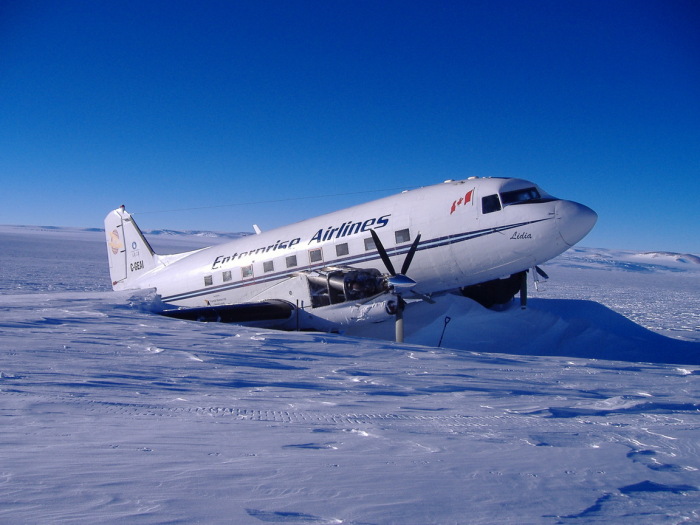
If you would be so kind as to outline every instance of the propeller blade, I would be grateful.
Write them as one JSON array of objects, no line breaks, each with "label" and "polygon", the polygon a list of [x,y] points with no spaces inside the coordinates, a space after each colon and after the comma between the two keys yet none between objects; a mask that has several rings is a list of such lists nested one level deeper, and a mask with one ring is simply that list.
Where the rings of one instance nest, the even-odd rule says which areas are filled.
[{"label": "propeller blade", "polygon": [[421,235],[419,232],[411,247],[405,259],[401,269],[400,273],[404,275],[407,273],[414,256],[417,250],[418,245],[420,241]]},{"label": "propeller blade", "polygon": [[549,279],[549,277],[545,271],[538,266],[535,266],[535,269],[537,273],[545,279]]},{"label": "propeller blade", "polygon": [[395,326],[395,339],[397,343],[404,343],[404,321],[403,312],[405,308],[406,304],[402,297],[399,294],[397,297],[397,302]]},{"label": "propeller blade", "polygon": [[391,262],[387,253],[374,229],[370,229],[370,232],[375,243],[375,245],[384,264],[387,269],[392,277],[397,275],[393,265]]}]

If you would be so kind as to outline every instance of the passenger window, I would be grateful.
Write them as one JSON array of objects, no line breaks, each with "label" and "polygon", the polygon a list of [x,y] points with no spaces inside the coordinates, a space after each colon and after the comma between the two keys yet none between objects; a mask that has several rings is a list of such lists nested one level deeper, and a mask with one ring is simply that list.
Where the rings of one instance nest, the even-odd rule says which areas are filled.
[{"label": "passenger window", "polygon": [[349,253],[349,248],[348,243],[344,243],[336,245],[336,254],[337,256],[341,256],[348,255]]},{"label": "passenger window", "polygon": [[242,274],[242,278],[248,278],[253,276],[253,265],[249,265],[241,268]]},{"label": "passenger window", "polygon": [[204,284],[205,286],[209,286],[213,285],[213,276],[211,275],[206,275],[208,276],[204,276]]},{"label": "passenger window", "polygon": [[287,268],[296,267],[297,265],[297,259],[296,255],[286,256],[286,264]]},{"label": "passenger window", "polygon": [[310,250],[309,253],[309,259],[311,263],[318,262],[322,261],[323,259],[322,253],[322,249],[318,249]]},{"label": "passenger window", "polygon": [[376,249],[376,245],[373,238],[369,237],[364,239],[365,250],[367,251],[371,251]]},{"label": "passenger window", "polygon": [[230,270],[228,271],[224,271],[222,275],[223,277],[223,281],[226,282],[231,281],[232,279],[232,274]]},{"label": "passenger window", "polygon": [[403,243],[410,242],[410,234],[409,229],[404,229],[402,230],[396,231],[395,234],[396,243],[399,244]]},{"label": "passenger window", "polygon": [[482,213],[486,214],[502,210],[498,195],[490,195],[482,198]]},{"label": "passenger window", "polygon": [[263,269],[265,273],[271,272],[274,271],[274,262],[272,261],[267,261],[263,262]]}]

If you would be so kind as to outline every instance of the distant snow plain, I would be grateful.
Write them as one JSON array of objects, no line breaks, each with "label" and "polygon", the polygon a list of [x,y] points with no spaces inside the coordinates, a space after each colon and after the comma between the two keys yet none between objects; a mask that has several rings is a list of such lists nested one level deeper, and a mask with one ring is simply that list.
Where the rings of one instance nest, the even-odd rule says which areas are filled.
[{"label": "distant snow plain", "polygon": [[[495,313],[459,296],[407,308],[407,344],[335,334],[282,332],[169,319],[153,314],[153,293],[111,292],[102,231],[2,225],[0,239],[0,523],[535,524],[601,523],[668,524],[700,522],[700,411],[698,379],[700,372],[700,260],[694,255],[575,248],[544,266],[551,279],[534,290],[526,311],[517,305]],[[158,253],[178,252],[228,240],[200,233],[155,232],[147,236]]]}]

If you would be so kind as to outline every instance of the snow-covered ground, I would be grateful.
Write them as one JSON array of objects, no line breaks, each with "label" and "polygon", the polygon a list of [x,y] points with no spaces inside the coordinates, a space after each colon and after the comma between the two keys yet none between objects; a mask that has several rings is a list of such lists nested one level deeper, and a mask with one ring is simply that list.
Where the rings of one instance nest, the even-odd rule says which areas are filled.
[{"label": "snow-covered ground", "polygon": [[[0,226],[0,523],[285,523],[289,524],[608,523],[683,523],[700,521],[700,409],[698,379],[700,372],[700,265],[697,257],[577,248],[544,266],[552,278],[534,291],[527,310],[488,311],[463,298],[445,299],[433,307],[421,304],[406,309],[409,344],[328,334],[288,333],[163,318],[151,312],[151,294],[110,292],[103,232],[91,230]],[[217,242],[217,238],[162,232],[148,236],[158,252],[181,251]]]}]

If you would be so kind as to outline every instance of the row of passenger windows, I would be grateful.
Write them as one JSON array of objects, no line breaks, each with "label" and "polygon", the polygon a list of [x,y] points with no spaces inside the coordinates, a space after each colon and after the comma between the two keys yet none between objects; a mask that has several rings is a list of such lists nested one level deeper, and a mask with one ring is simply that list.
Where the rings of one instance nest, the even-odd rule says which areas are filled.
[{"label": "row of passenger windows", "polygon": [[[410,242],[411,238],[409,229],[394,231],[395,235],[396,244],[401,244]],[[316,248],[308,251],[310,264],[318,263],[324,260],[322,248]],[[298,255],[289,255],[284,258],[284,263],[287,269],[290,269],[299,266]],[[350,251],[348,243],[343,243],[335,245],[336,256],[339,257],[349,255]],[[241,278],[246,279],[254,276],[254,269],[253,264],[240,268]],[[262,266],[263,273],[270,273],[275,271],[275,261],[274,260],[263,261]],[[365,251],[371,251],[376,250],[376,245],[372,237],[368,237],[364,239],[364,247]],[[233,275],[231,270],[225,270],[221,274],[224,283],[229,282],[233,280]],[[214,283],[214,275],[208,275],[204,277],[204,286],[212,286]]]}]

